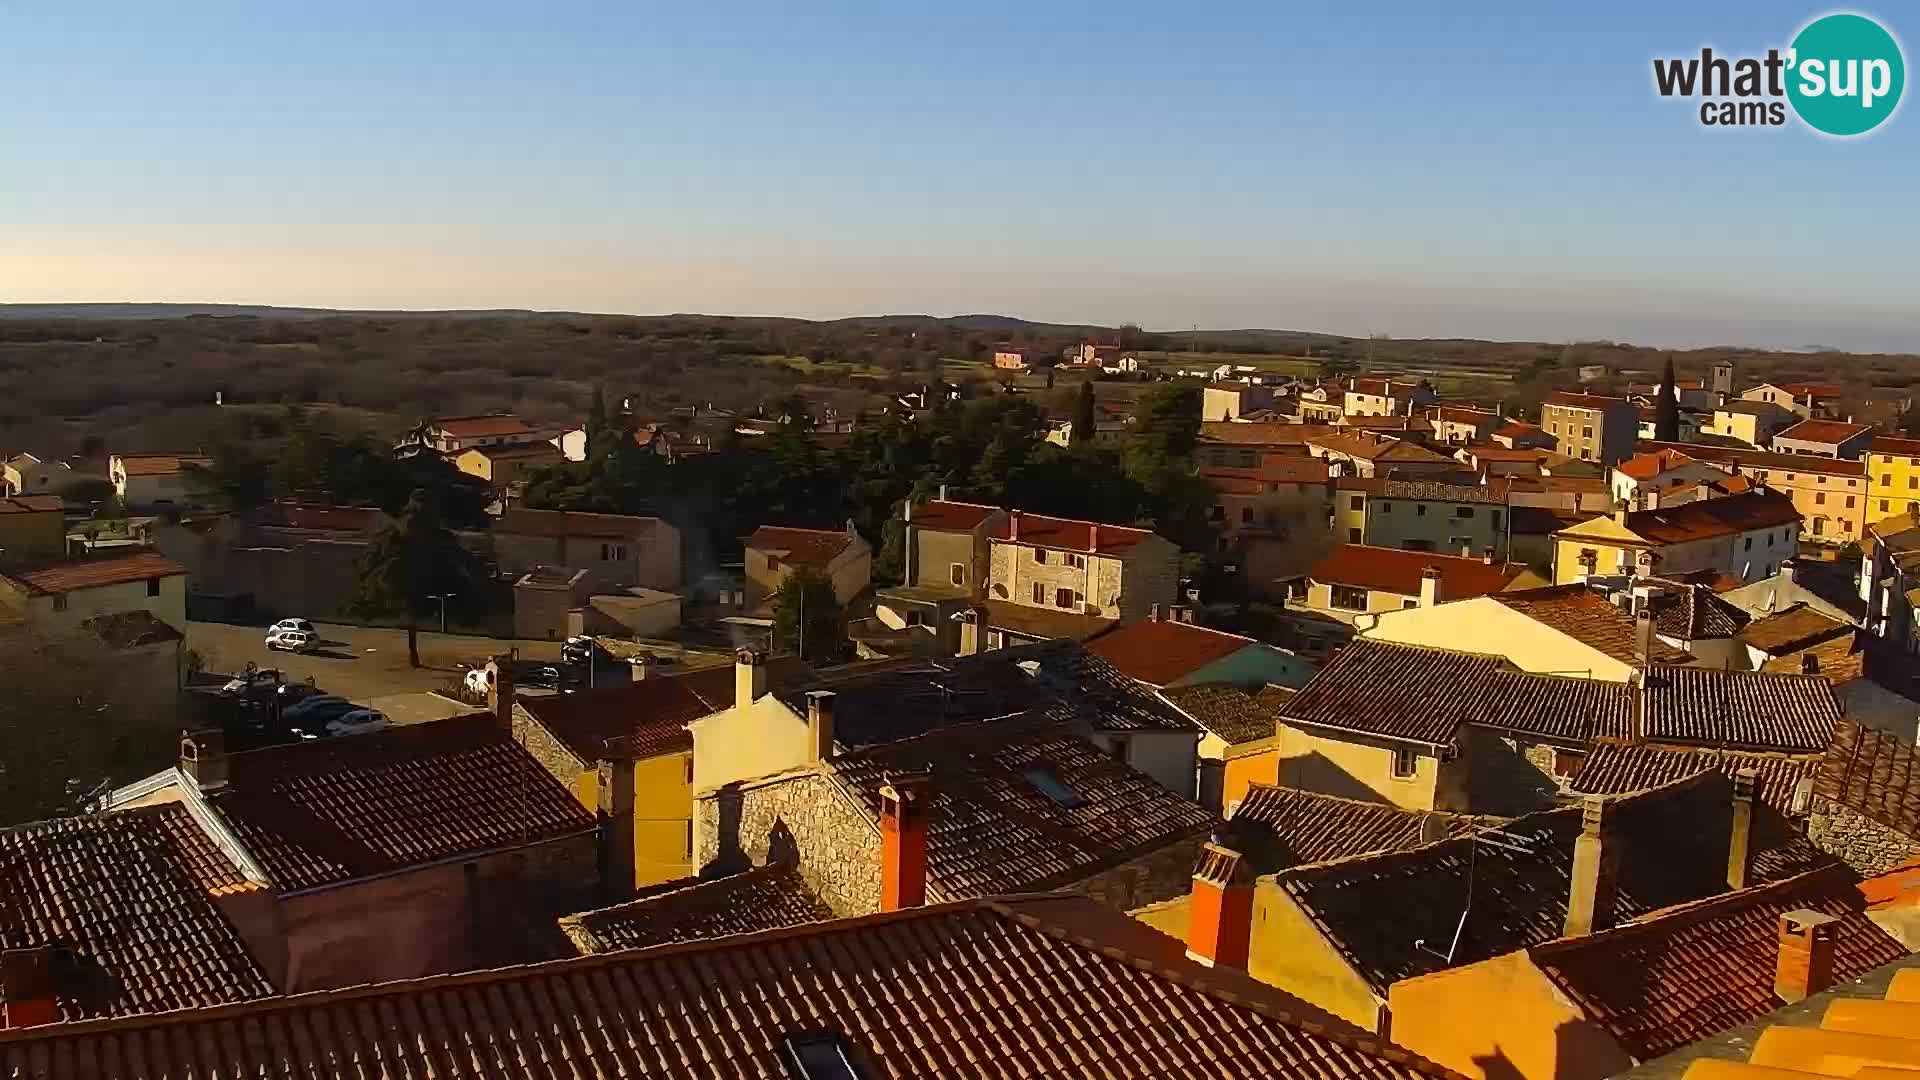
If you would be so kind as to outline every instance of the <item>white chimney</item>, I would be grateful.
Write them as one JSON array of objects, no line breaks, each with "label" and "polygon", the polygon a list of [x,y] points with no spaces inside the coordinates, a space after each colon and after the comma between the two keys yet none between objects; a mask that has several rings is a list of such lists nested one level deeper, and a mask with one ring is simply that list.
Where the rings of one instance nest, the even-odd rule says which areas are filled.
[{"label": "white chimney", "polygon": [[1424,608],[1431,608],[1440,603],[1440,591],[1441,573],[1437,568],[1429,567],[1423,570],[1420,588],[1419,607]]}]

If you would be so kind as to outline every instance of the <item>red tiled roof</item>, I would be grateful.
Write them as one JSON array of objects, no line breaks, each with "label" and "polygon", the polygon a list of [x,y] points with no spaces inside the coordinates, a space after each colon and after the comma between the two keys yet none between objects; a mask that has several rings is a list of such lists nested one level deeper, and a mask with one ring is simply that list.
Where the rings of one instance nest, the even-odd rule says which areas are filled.
[{"label": "red tiled roof", "polygon": [[1308,440],[1311,445],[1330,453],[1335,453],[1354,459],[1408,463],[1426,462],[1430,463],[1453,462],[1451,458],[1410,442],[1360,431],[1348,433],[1337,433],[1312,437]]},{"label": "red tiled roof", "polygon": [[1695,463],[1695,459],[1680,451],[1671,449],[1660,449],[1649,452],[1638,453],[1613,467],[1634,480],[1651,480],[1663,473]]},{"label": "red tiled roof", "polygon": [[1920,671],[1900,648],[1864,631],[1837,637],[1803,649],[1773,657],[1762,665],[1763,672],[1806,673],[1811,662],[1812,671],[1838,687],[1863,678],[1912,701],[1920,702]]},{"label": "red tiled roof", "polygon": [[[1155,535],[1151,530],[1014,511],[989,534],[993,539],[1033,546],[1094,554],[1097,539],[1097,553],[1108,554],[1123,551]],[[1014,538],[1016,523],[1018,536]]]},{"label": "red tiled roof", "polygon": [[[1722,586],[1721,575],[1709,572],[1710,580],[1700,580],[1697,574],[1692,581],[1676,582],[1680,587],[1676,591],[1656,593],[1648,599],[1648,608],[1654,616],[1656,633],[1685,641],[1728,639],[1736,636],[1752,619],[1747,612],[1715,595],[1715,591],[1731,591]],[[1733,577],[1731,587],[1739,587],[1744,583]]]},{"label": "red tiled roof", "polygon": [[1920,840],[1920,755],[1912,745],[1891,734],[1870,729],[1854,720],[1844,719],[1838,723],[1815,776],[1814,791],[1819,797],[1854,811],[1913,840]]},{"label": "red tiled roof", "polygon": [[760,526],[747,540],[746,547],[776,556],[783,562],[799,565],[825,567],[846,550],[854,541],[854,535],[844,530],[821,530],[768,526]]},{"label": "red tiled roof", "polygon": [[1732,751],[1695,747],[1666,746],[1609,739],[1596,742],[1567,786],[1572,793],[1599,795],[1624,794],[1661,786],[1707,771],[1717,771],[1731,778],[1739,771],[1752,770],[1757,774],[1756,797],[1762,803],[1784,814],[1792,812],[1798,785],[1814,776],[1820,761],[1820,755]]},{"label": "red tiled roof", "polygon": [[1329,424],[1297,424],[1281,422],[1251,423],[1208,421],[1201,424],[1201,439],[1202,443],[1219,443],[1256,446],[1302,446],[1311,438],[1327,435],[1334,430]]},{"label": "red tiled roof", "polygon": [[1754,621],[1747,626],[1741,637],[1742,643],[1770,655],[1776,655],[1798,651],[1834,638],[1852,636],[1854,626],[1838,621],[1802,603],[1796,603],[1776,613]]},{"label": "red tiled roof", "polygon": [[87,558],[70,559],[7,571],[3,576],[37,594],[61,594],[82,590],[187,574],[187,568],[155,551],[140,550],[129,553],[101,555]]},{"label": "red tiled roof", "polygon": [[1871,441],[1869,448],[1871,452],[1891,455],[1920,457],[1920,439],[1876,435]]},{"label": "red tiled roof", "polygon": [[566,511],[513,508],[506,511],[493,526],[493,531],[500,534],[552,537],[580,537],[630,540],[650,535],[666,527],[666,523],[658,517]]},{"label": "red tiled roof", "polygon": [[832,920],[833,912],[819,899],[796,868],[774,863],[716,879],[688,879],[675,888],[618,905],[561,918],[560,925],[582,955],[762,931]]},{"label": "red tiled roof", "polygon": [[1105,659],[1129,677],[1157,686],[1165,686],[1258,642],[1251,638],[1177,621],[1163,619],[1139,621],[1102,634],[1088,641],[1087,650]]},{"label": "red tiled roof", "polygon": [[1784,881],[1698,901],[1621,928],[1533,947],[1532,959],[1584,1014],[1586,1022],[1605,1030],[1636,1061],[1646,1061],[1772,1013],[1781,1004],[1773,989],[1780,956],[1780,916],[1792,910],[1809,910],[1835,916],[1832,974],[1834,983],[1847,982],[1908,955],[1906,949],[1868,918],[1854,878],[1845,866],[1830,866]]},{"label": "red tiled roof", "polygon": [[194,455],[119,455],[123,473],[128,476],[154,476],[178,474],[186,467],[204,467],[212,463],[209,457]]},{"label": "red tiled roof", "polygon": [[1685,443],[1663,443],[1643,439],[1638,444],[1641,448],[1672,449],[1698,460],[1739,467],[1748,472],[1766,471],[1801,472],[1848,476],[1865,476],[1865,467],[1862,461],[1768,452],[1730,447]]},{"label": "red tiled roof", "polygon": [[41,513],[62,513],[65,504],[61,497],[56,495],[16,495],[0,498],[0,514]]},{"label": "red tiled roof", "polygon": [[1500,591],[1528,569],[1520,563],[1487,563],[1481,559],[1354,544],[1337,544],[1315,564],[1308,576],[1315,582],[1364,588],[1417,597],[1425,570],[1432,567],[1440,572],[1440,597],[1444,600],[1458,600]]},{"label": "red tiled roof", "polygon": [[492,461],[516,461],[530,459],[554,462],[559,462],[567,460],[559,449],[548,442],[535,440],[535,442],[477,447],[468,448],[467,452],[480,454]]},{"label": "red tiled roof", "polygon": [[527,751],[501,731],[491,713],[479,713],[365,734],[234,754],[229,757],[229,785],[209,795],[210,802],[282,891],[302,891],[468,854],[542,842],[593,830],[594,818]]},{"label": "red tiled roof", "polygon": [[140,1076],[198,1076],[212,1060],[233,1076],[392,1077],[461,1074],[508,1080],[552,1077],[558,1065],[574,1080],[643,1076],[788,1076],[791,1038],[822,1031],[838,1034],[876,1077],[1044,1076],[1068,1080],[1126,1077],[1218,1075],[1255,1080],[1409,1079],[1453,1074],[1240,973],[1203,967],[1185,958],[1184,944],[1084,897],[1013,898],[917,908],[854,919],[516,967],[312,993],[226,1009],[0,1032],[0,1073],[30,1075],[49,1062],[137,1062]]},{"label": "red tiled roof", "polygon": [[932,500],[915,505],[912,511],[914,527],[943,531],[970,532],[993,515],[1000,512],[1000,508],[988,505],[939,500]]},{"label": "red tiled roof", "polygon": [[1264,875],[1293,867],[1387,851],[1404,851],[1432,842],[1423,835],[1430,823],[1438,828],[1431,839],[1465,835],[1476,821],[1472,817],[1450,813],[1407,810],[1374,802],[1355,800],[1281,786],[1253,783],[1231,819],[1232,839]]},{"label": "red tiled roof", "polygon": [[1503,419],[1496,411],[1451,405],[1428,406],[1428,415],[1433,418],[1450,422],[1476,425],[1487,422],[1504,423]]},{"label": "red tiled roof", "polygon": [[[1536,589],[1490,594],[1490,599],[1541,624],[1577,640],[1615,660],[1636,665],[1642,662],[1636,636],[1634,619],[1601,595],[1581,584],[1571,584]],[[1652,643],[1652,661],[1665,663],[1689,663],[1692,659],[1690,655],[1655,638]]]},{"label": "red tiled roof", "polygon": [[1811,393],[1818,397],[1838,397],[1844,392],[1844,388],[1837,384],[1800,382],[1775,384],[1778,389],[1784,390],[1798,397]]},{"label": "red tiled roof", "polygon": [[1200,468],[1199,475],[1217,484],[1221,481],[1243,481],[1255,484],[1285,483],[1298,484],[1324,484],[1328,477],[1329,467],[1325,459],[1308,456],[1269,454],[1254,468],[1204,466]]},{"label": "red tiled roof", "polygon": [[1545,404],[1571,408],[1604,411],[1628,403],[1624,398],[1567,391],[1553,391],[1545,400]]},{"label": "red tiled roof", "polygon": [[1652,545],[1671,545],[1781,526],[1798,525],[1801,516],[1788,495],[1770,491],[1758,492],[1690,502],[1674,506],[1632,512],[1626,515],[1625,528]]},{"label": "red tiled roof", "polygon": [[1204,683],[1167,688],[1162,691],[1163,696],[1207,731],[1231,745],[1241,745],[1276,736],[1281,707],[1296,691],[1270,684],[1253,693],[1239,685]]},{"label": "red tiled roof", "polygon": [[[685,724],[716,711],[687,684],[687,675],[664,677],[655,675],[627,685],[540,697],[524,697],[518,703],[586,767],[606,756],[608,740],[623,739],[625,748],[641,759],[692,750],[692,737]],[[732,668],[719,668],[728,674],[731,687]]]},{"label": "red tiled roof", "polygon": [[489,437],[528,434],[534,430],[516,416],[508,414],[437,418],[429,424],[448,436],[459,438]]},{"label": "red tiled roof", "polygon": [[1491,434],[1508,438],[1537,435],[1544,435],[1546,431],[1538,425],[1521,421],[1510,421]]},{"label": "red tiled roof", "polygon": [[1817,752],[1828,747],[1842,714],[1830,684],[1820,676],[1779,674],[1688,666],[1652,665],[1646,673],[1639,735],[1648,740],[1761,751]]},{"label": "red tiled roof", "polygon": [[171,804],[99,815],[64,818],[0,831],[0,949],[51,947],[70,949],[76,963],[63,975],[56,967],[57,1003],[62,1020],[131,1015],[244,1001],[270,996],[276,991],[209,896],[211,888],[233,889],[238,875],[182,805]]},{"label": "red tiled roof", "polygon": [[1872,430],[1871,425],[1816,419],[1807,419],[1775,434],[1775,440],[1783,439],[1837,444]]}]

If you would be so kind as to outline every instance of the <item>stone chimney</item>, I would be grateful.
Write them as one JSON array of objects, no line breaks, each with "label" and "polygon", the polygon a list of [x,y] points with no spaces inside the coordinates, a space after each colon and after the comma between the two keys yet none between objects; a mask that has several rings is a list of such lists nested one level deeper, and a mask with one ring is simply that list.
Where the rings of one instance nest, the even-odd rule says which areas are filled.
[{"label": "stone chimney", "polygon": [[1193,873],[1188,920],[1188,958],[1206,966],[1246,970],[1249,958],[1255,883],[1255,873],[1238,852],[1219,843],[1210,842],[1203,845]]},{"label": "stone chimney", "polygon": [[513,733],[513,712],[516,699],[516,693],[513,672],[512,655],[495,655],[489,659],[486,669],[488,708],[494,717],[496,726],[510,739]]},{"label": "stone chimney", "polygon": [[1019,537],[1019,528],[1020,512],[1017,508],[1009,512],[1009,540],[1018,542]]},{"label": "stone chimney", "polygon": [[1787,558],[1780,563],[1778,571],[1779,575],[1784,582],[1790,584],[1794,583],[1796,567],[1794,558]]},{"label": "stone chimney", "polygon": [[616,738],[605,741],[596,784],[603,873],[602,890],[605,903],[612,904],[631,898],[636,885],[636,769],[635,756],[627,739]]},{"label": "stone chimney", "polygon": [[926,814],[931,777],[924,773],[892,775],[880,789],[881,871],[881,909],[885,912],[921,906],[926,902],[927,834]]},{"label": "stone chimney", "polygon": [[751,649],[743,648],[736,651],[735,674],[735,707],[743,710],[767,693],[767,669],[764,657],[758,652]]},{"label": "stone chimney", "polygon": [[0,954],[0,995],[5,999],[0,1005],[0,1029],[11,1029],[55,1023],[60,1020],[52,961],[52,948],[46,945],[25,948],[9,949]]},{"label": "stone chimney", "polygon": [[182,732],[179,747],[179,768],[194,780],[199,789],[204,792],[216,791],[226,787],[228,780],[228,761],[224,749],[224,733],[219,727]]},{"label": "stone chimney", "polygon": [[1751,869],[1751,854],[1755,791],[1758,779],[1757,770],[1741,769],[1733,776],[1733,791],[1727,874],[1727,885],[1732,891],[1747,888]]},{"label": "stone chimney", "polygon": [[1431,608],[1440,603],[1441,581],[1441,572],[1436,567],[1428,567],[1423,570],[1420,585],[1419,604],[1420,608]]},{"label": "stone chimney", "polygon": [[1613,923],[1617,868],[1617,853],[1607,841],[1609,804],[1603,797],[1589,796],[1582,803],[1582,831],[1575,841],[1564,937],[1582,936],[1611,927]]},{"label": "stone chimney", "polygon": [[1782,914],[1779,921],[1778,954],[1774,990],[1776,997],[1786,1004],[1794,1004],[1829,988],[1834,980],[1834,948],[1838,920],[1833,916],[1805,909],[1797,909]]},{"label": "stone chimney", "polygon": [[834,709],[836,694],[829,690],[816,690],[807,692],[808,762],[817,763],[832,756],[835,738],[834,727]]}]

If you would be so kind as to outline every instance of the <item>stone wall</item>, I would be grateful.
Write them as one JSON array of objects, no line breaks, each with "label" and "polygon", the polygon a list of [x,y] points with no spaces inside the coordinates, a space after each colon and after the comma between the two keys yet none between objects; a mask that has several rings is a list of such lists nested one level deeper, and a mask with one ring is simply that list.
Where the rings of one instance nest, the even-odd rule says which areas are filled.
[{"label": "stone wall", "polygon": [[[1182,602],[1179,594],[1180,554],[1178,547],[1163,538],[1156,536],[1144,540],[1129,549],[1124,556],[1123,578],[1119,583],[1119,617],[1125,621],[1134,621],[1146,617],[1154,604],[1165,605]],[[1101,584],[1102,592],[1108,587],[1104,577]]]},{"label": "stone wall", "polygon": [[1208,837],[1203,834],[1170,844],[1126,863],[1063,887],[1068,891],[1093,898],[1107,906],[1124,911],[1185,896],[1190,893],[1193,871],[1200,849]]},{"label": "stone wall", "polygon": [[696,817],[695,861],[703,872],[715,864],[730,870],[776,862],[797,865],[810,886],[839,917],[873,913],[880,908],[880,841],[878,831],[837,792],[826,778],[806,772],[761,783],[734,785],[702,798]]},{"label": "stone wall", "polygon": [[[520,708],[516,708],[513,719],[513,738],[537,761],[565,787],[577,797],[581,795],[580,775],[590,764],[581,761],[562,743]],[[587,809],[596,810],[598,806],[588,805]]]},{"label": "stone wall", "polygon": [[1816,796],[1812,800],[1806,827],[1808,837],[1822,850],[1844,861],[1864,877],[1886,872],[1920,852],[1920,844],[1903,834],[1841,805]]}]

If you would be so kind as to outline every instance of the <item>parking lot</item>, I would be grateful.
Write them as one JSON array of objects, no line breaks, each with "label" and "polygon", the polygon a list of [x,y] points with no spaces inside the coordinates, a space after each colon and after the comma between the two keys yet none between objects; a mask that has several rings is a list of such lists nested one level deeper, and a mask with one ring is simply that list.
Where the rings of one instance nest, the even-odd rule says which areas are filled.
[{"label": "parking lot", "polygon": [[301,654],[268,650],[263,643],[266,627],[190,621],[186,633],[188,647],[199,652],[209,671],[237,672],[251,660],[262,668],[279,668],[291,682],[313,678],[324,690],[361,703],[389,695],[437,690],[459,673],[459,664],[480,665],[490,656],[516,647],[523,659],[557,660],[560,643],[548,641],[518,641],[423,632],[418,636],[422,668],[409,667],[405,629],[316,623],[322,645],[317,652]]}]

